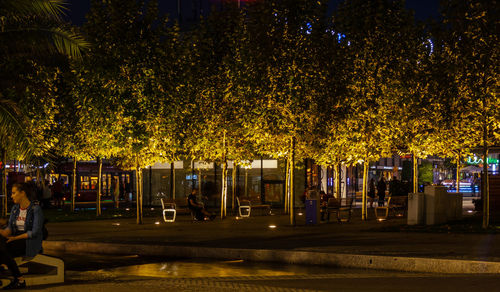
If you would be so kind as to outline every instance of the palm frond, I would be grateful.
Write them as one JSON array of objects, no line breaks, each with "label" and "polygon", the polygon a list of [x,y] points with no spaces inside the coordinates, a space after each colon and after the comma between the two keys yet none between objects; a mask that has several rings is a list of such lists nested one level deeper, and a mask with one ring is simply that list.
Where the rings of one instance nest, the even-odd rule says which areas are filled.
[{"label": "palm frond", "polygon": [[56,27],[23,27],[21,28],[7,29],[0,33],[0,39],[3,43],[8,44],[5,48],[9,50],[5,55],[29,53],[28,54],[44,53],[48,51],[55,51],[80,60],[82,51],[90,46],[80,35],[64,29]]},{"label": "palm frond", "polygon": [[0,11],[1,15],[14,15],[17,17],[30,16],[34,15],[52,18],[60,20],[61,15],[64,15],[64,13],[67,8],[65,7],[66,1],[64,0],[2,0],[0,3]]},{"label": "palm frond", "polygon": [[22,159],[29,156],[34,152],[32,148],[27,134],[24,129],[22,114],[15,102],[4,99],[0,99],[0,147],[6,149],[14,149]]},{"label": "palm frond", "polygon": [[46,31],[51,33],[54,44],[56,48],[59,52],[70,56],[79,59],[81,58],[81,52],[82,50],[90,47],[90,44],[86,41],[79,35],[63,29],[61,28],[53,28]]}]

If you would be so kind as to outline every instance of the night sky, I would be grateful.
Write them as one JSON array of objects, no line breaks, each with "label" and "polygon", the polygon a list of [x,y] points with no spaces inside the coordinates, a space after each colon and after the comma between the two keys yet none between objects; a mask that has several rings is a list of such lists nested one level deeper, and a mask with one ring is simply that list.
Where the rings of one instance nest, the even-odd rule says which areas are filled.
[{"label": "night sky", "polygon": [[[424,20],[430,17],[435,18],[439,17],[439,0],[406,0],[406,6],[410,9],[414,10],[417,18],[421,20]],[[90,0],[67,0],[69,10],[67,13],[68,20],[77,25],[81,25],[85,20],[85,14],[89,11],[90,5]],[[172,15],[175,15],[177,0],[159,0],[160,7],[161,11],[167,12]],[[332,0],[331,2],[333,7],[335,7],[337,3],[341,2],[341,0]],[[191,0],[180,0],[184,3],[185,1],[187,5],[190,5]]]}]

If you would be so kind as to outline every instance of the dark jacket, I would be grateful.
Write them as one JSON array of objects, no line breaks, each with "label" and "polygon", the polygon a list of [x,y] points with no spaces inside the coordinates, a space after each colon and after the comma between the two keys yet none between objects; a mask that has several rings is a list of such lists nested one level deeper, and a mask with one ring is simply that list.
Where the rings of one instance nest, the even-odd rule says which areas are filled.
[{"label": "dark jacket", "polygon": [[[24,229],[28,236],[26,240],[26,257],[33,257],[44,250],[42,248],[43,232],[43,226],[44,218],[42,210],[40,206],[36,205],[32,201],[27,210],[25,225]],[[8,227],[11,231],[13,235],[21,234],[17,229],[16,224],[16,220],[19,215],[20,209],[19,204],[15,204],[11,210]]]},{"label": "dark jacket", "polygon": [[386,187],[386,183],[382,180],[378,182],[377,187],[378,196],[385,196]]}]

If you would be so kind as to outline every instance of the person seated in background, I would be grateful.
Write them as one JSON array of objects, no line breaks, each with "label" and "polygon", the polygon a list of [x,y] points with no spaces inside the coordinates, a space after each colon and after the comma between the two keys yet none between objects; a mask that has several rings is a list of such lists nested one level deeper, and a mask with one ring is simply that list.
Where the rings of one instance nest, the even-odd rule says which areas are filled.
[{"label": "person seated in background", "polygon": [[327,221],[329,221],[330,217],[330,212],[328,212],[328,208],[336,207],[340,205],[336,199],[330,194],[326,194],[323,190],[320,193],[320,203],[321,221],[325,221],[324,216],[326,212],[327,216]]},{"label": "person seated in background", "polygon": [[194,215],[195,219],[200,221],[207,220],[212,220],[215,218],[215,214],[211,214],[207,211],[205,209],[203,205],[197,202],[197,189],[193,189],[191,193],[188,197],[188,207]]}]

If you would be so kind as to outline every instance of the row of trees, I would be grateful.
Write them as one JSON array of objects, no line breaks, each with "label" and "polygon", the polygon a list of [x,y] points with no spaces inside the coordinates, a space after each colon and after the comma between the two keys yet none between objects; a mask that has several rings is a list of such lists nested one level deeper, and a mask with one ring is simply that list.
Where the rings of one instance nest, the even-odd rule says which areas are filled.
[{"label": "row of trees", "polygon": [[[366,184],[369,163],[394,152],[412,153],[415,161],[428,155],[452,157],[459,163],[463,156],[482,144],[486,156],[488,147],[499,141],[500,117],[498,91],[498,8],[495,1],[444,1],[442,22],[423,24],[416,21],[401,1],[372,1],[352,0],[342,2],[331,17],[327,15],[327,1],[251,1],[239,8],[231,0],[192,27],[183,29],[159,13],[157,1],[112,1],[93,0],[81,33],[91,45],[80,58],[66,58],[56,55],[41,62],[34,59],[16,75],[23,89],[5,100],[16,103],[25,114],[23,126],[29,134],[29,143],[39,157],[49,152],[78,159],[114,157],[124,167],[137,170],[137,222],[142,223],[141,169],[158,161],[174,161],[180,157],[217,162],[223,164],[223,180],[221,200],[221,217],[225,216],[227,197],[227,159],[242,165],[246,159],[263,155],[287,160],[287,199],[289,211],[293,209],[293,166],[296,159],[311,158],[326,166],[364,164],[363,219],[366,218]],[[19,149],[19,142],[2,141],[4,149]],[[15,86],[9,82],[1,91],[7,92]],[[2,73],[9,74],[7,67],[2,64]],[[293,211],[289,220],[294,224]]]}]

